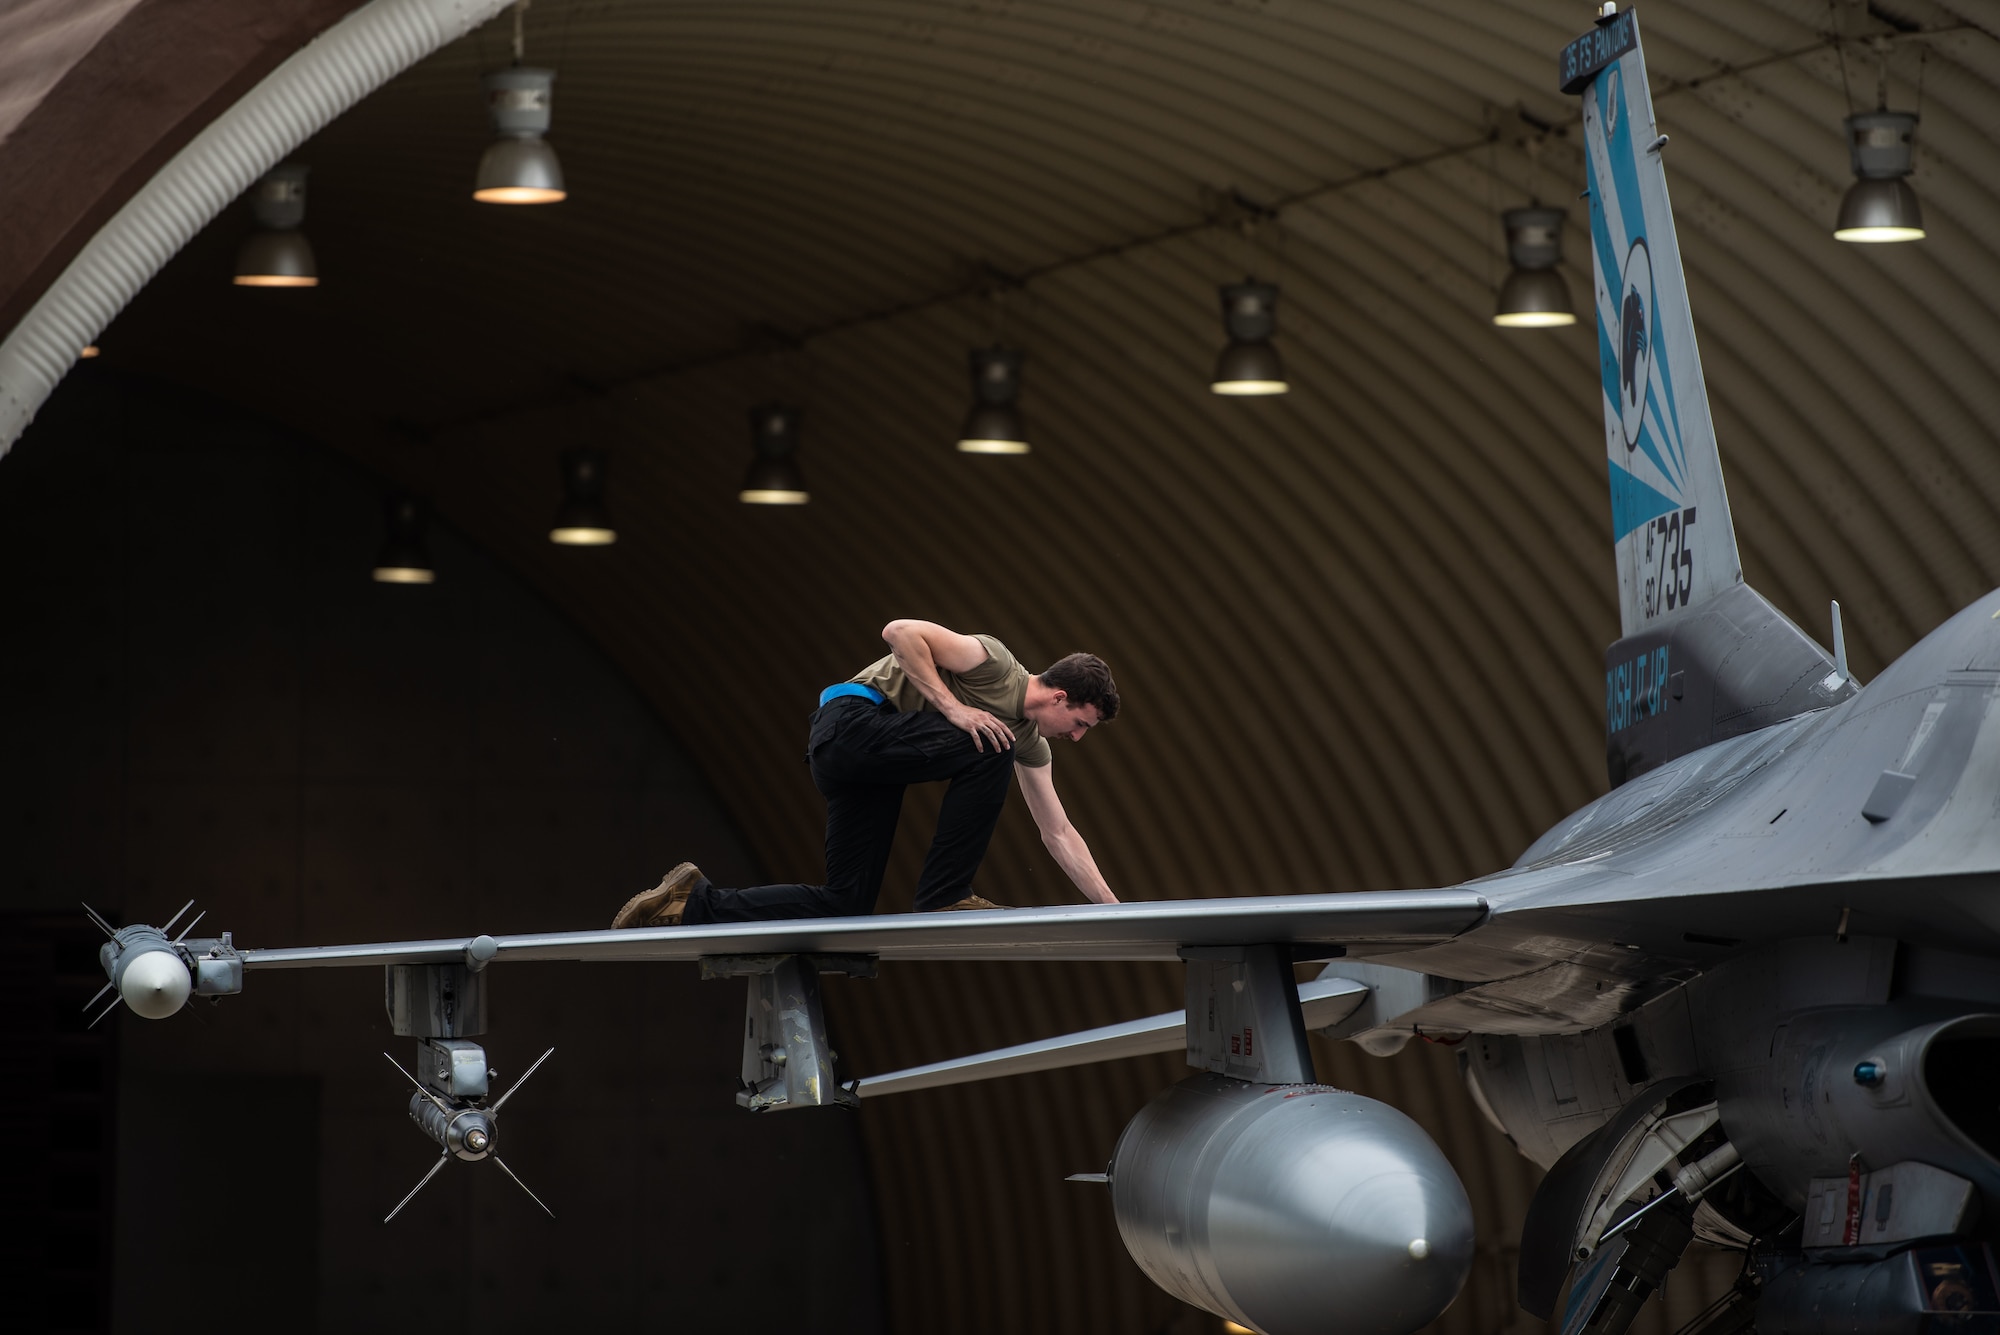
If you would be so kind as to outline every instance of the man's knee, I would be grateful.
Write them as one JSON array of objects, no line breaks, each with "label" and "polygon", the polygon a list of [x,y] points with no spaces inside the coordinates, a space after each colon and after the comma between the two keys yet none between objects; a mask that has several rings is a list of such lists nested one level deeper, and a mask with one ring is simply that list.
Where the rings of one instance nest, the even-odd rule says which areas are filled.
[{"label": "man's knee", "polygon": [[880,890],[879,878],[872,886],[860,878],[838,880],[812,889],[809,913],[801,916],[826,917],[844,917],[867,916],[873,912]]}]

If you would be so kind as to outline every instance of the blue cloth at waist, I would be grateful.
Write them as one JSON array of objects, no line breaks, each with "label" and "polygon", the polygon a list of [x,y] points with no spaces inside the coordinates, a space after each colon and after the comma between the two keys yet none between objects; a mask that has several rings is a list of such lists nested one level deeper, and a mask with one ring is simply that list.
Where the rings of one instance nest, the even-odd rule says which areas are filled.
[{"label": "blue cloth at waist", "polygon": [[822,707],[836,699],[844,697],[859,697],[877,704],[882,703],[887,699],[881,692],[873,688],[857,682],[843,682],[826,688],[820,694],[819,703]]}]

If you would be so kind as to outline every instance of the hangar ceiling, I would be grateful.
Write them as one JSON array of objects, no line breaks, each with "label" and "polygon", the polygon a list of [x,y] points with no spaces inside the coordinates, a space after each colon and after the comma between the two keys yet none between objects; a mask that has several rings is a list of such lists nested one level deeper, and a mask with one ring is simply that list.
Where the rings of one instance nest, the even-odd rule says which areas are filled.
[{"label": "hangar ceiling", "polygon": [[[1115,728],[1059,757],[1059,787],[1115,889],[1130,899],[1438,885],[1502,867],[1553,820],[1604,789],[1600,653],[1618,635],[1592,329],[1497,331],[1487,320],[1506,264],[1498,212],[1536,196],[1569,211],[1568,289],[1589,295],[1575,101],[1555,92],[1554,55],[1595,6],[1490,0],[1408,3],[657,3],[542,0],[527,13],[527,60],[557,69],[553,132],[572,193],[559,206],[504,209],[470,201],[471,173],[488,134],[477,75],[509,59],[505,19],[411,68],[301,147],[320,288],[236,290],[226,280],[248,211],[217,218],[103,335],[109,363],[211,393],[326,441],[432,500],[441,516],[522,571],[611,654],[688,744],[774,879],[817,876],[821,806],[798,761],[815,691],[876,655],[881,622],[911,614],[1000,635],[1032,664],[1087,647],[1111,660],[1128,702]],[[1976,0],[1665,0],[1640,6],[1678,225],[1747,577],[1820,638],[1836,596],[1864,678],[2000,577],[2000,467],[1987,426],[1999,408],[2000,20]],[[902,1324],[1010,1276],[994,1329],[1120,1313],[1090,1292],[1117,1243],[1056,1184],[1008,1178],[1010,1147],[1090,1169],[1164,1067],[1125,1065],[869,1113],[885,1227],[934,1242],[926,1270],[890,1288]],[[1,256],[14,315],[153,163],[332,8],[298,4],[234,65],[176,60],[173,40],[129,59],[116,95],[68,96],[58,80],[0,153],[54,176],[48,144],[133,136],[135,107],[185,104],[121,163],[71,158],[92,207],[16,225]],[[1177,1005],[1168,972],[927,969],[840,1002],[855,1058],[871,1070]],[[1885,71],[1890,106],[1922,109],[1914,182],[1930,236],[1911,246],[1848,247],[1828,235],[1848,171],[1840,117],[1869,105]],[[1214,286],[1252,271],[1282,284],[1278,335],[1295,390],[1278,400],[1223,400],[1205,389],[1221,333]],[[1025,349],[1031,456],[955,455],[968,349],[998,336]],[[803,403],[808,507],[738,505],[753,401]],[[1343,1080],[1400,1087],[1464,1167],[1506,1150],[1460,1108],[1429,1056],[1386,1065],[1341,1059]],[[604,446],[620,542],[600,551],[549,545],[563,447]],[[1018,805],[1006,815],[980,889],[1018,904],[1071,897]],[[906,907],[934,801],[916,797],[883,904]],[[1517,1207],[1525,1168],[1481,1201],[1490,1219]],[[1005,1246],[1042,1228],[1032,1267]],[[102,38],[157,11],[140,0]],[[1277,214],[1251,229],[1239,200]]]}]

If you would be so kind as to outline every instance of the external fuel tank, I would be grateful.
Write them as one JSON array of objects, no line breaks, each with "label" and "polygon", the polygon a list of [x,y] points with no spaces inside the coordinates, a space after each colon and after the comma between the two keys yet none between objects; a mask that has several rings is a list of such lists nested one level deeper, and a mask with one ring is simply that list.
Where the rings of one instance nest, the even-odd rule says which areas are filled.
[{"label": "external fuel tank", "polygon": [[1327,1086],[1253,1084],[1213,1074],[1194,1077],[1157,1095],[1128,1125],[1116,1146],[1109,1175],[1117,1224],[1130,1254],[1153,1281],[1183,1300],[1269,1335],[1314,1335],[1334,1328],[1355,1335],[1407,1335],[1435,1319],[1457,1295],[1471,1267],[1474,1237],[1471,1207],[1462,1185],[1440,1150],[1411,1119],[1385,1104]]}]

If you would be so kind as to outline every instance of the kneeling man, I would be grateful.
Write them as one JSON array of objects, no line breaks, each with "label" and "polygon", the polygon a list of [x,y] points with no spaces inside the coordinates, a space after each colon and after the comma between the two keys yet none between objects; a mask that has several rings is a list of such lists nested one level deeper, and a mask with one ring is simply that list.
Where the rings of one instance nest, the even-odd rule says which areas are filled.
[{"label": "kneeling man", "polygon": [[992,636],[961,634],[927,621],[896,620],[881,632],[892,653],[822,693],[811,719],[808,759],[813,780],[827,801],[826,882],[727,889],[713,886],[692,863],[679,863],[657,886],[630,899],[613,920],[614,928],[870,914],[880,891],[906,785],[940,780],[949,784],[914,900],[917,911],[1001,908],[971,892],[973,879],[987,849],[1014,774],[1050,853],[1088,900],[1116,903],[1081,836],[1070,824],[1053,786],[1050,738],[1078,741],[1118,711],[1119,697],[1107,665],[1094,655],[1075,653],[1032,675]]}]

